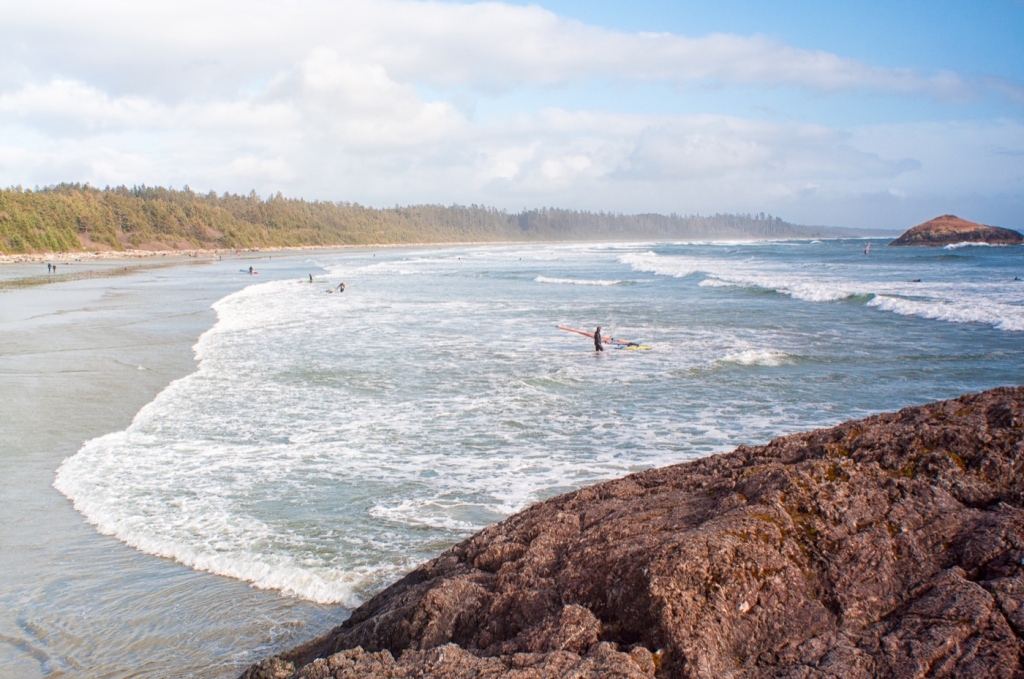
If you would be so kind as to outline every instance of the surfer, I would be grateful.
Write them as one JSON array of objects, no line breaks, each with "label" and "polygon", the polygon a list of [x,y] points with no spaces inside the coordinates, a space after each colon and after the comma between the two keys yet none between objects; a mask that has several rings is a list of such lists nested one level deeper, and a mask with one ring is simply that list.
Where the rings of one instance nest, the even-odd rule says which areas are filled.
[{"label": "surfer", "polygon": [[337,287],[337,289],[339,293],[343,293],[345,290],[345,286],[346,288],[344,281],[341,281]]},{"label": "surfer", "polygon": [[618,339],[613,337],[605,338],[601,335],[601,329],[599,325],[595,332],[590,332],[571,328],[564,326],[558,325],[557,328],[561,330],[578,334],[585,336],[594,340],[595,346],[595,351],[604,351],[604,342],[609,342],[616,348],[620,349],[624,348],[629,349],[633,349],[646,350],[652,347],[631,341]]},{"label": "surfer", "polygon": [[254,271],[252,266],[249,266],[249,267],[248,271],[250,275],[253,275]]},{"label": "surfer", "polygon": [[313,279],[312,274],[309,274],[309,283],[313,283]]}]

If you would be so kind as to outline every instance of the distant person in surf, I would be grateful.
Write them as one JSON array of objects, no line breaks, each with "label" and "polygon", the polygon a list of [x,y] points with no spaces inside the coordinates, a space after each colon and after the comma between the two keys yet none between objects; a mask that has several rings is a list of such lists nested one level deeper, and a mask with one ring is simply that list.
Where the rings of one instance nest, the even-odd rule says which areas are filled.
[{"label": "distant person in surf", "polygon": [[313,278],[311,274],[309,274],[309,283],[314,283]]},{"label": "distant person in surf", "polygon": [[343,293],[345,290],[345,286],[346,288],[344,281],[341,281],[337,287],[337,289],[339,293]]},{"label": "distant person in surf", "polygon": [[594,338],[595,351],[600,352],[604,351],[603,347],[603,343],[601,333],[601,327],[599,326],[595,329]]},{"label": "distant person in surf", "polygon": [[248,270],[250,275],[253,275],[254,271],[252,266],[249,266],[249,270]]}]

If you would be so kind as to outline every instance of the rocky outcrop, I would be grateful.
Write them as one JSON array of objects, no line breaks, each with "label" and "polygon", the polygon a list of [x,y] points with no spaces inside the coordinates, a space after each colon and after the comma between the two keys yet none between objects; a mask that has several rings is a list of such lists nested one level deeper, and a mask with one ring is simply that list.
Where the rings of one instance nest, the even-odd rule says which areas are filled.
[{"label": "rocky outcrop", "polygon": [[1024,388],[1003,388],[881,415],[671,467],[650,470],[545,501],[481,532],[420,567],[368,602],[328,635],[250,668],[243,677],[443,677],[447,678],[636,677],[1024,677],[1024,506]]},{"label": "rocky outcrop", "polygon": [[942,246],[961,243],[984,243],[994,245],[1014,245],[1024,243],[1024,237],[1016,231],[999,227],[988,226],[961,219],[953,215],[943,215],[913,227],[889,244],[895,246]]}]

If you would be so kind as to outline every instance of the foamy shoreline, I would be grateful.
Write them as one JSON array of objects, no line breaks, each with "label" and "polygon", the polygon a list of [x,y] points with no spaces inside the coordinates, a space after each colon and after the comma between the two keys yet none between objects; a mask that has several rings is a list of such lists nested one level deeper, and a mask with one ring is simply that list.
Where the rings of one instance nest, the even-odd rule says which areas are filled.
[{"label": "foamy shoreline", "polygon": [[161,258],[215,258],[227,255],[240,257],[245,254],[290,253],[305,251],[339,249],[352,246],[317,246],[287,247],[268,249],[205,249],[183,250],[159,250],[87,251],[60,253],[32,253],[12,255],[0,255],[0,264],[21,263],[43,263],[52,262],[59,263],[127,260]]},{"label": "foamy shoreline", "polygon": [[59,263],[128,260],[162,258],[183,259],[237,257],[283,254],[293,254],[301,252],[326,252],[365,248],[440,247],[453,247],[471,245],[500,245],[506,242],[467,241],[462,242],[410,243],[343,244],[324,245],[286,246],[270,248],[234,248],[198,249],[81,251],[61,253],[28,253],[11,255],[0,253],[0,264],[46,263],[51,262]]},{"label": "foamy shoreline", "polygon": [[[225,678],[236,676],[244,666],[293,639],[295,643],[325,628],[323,607],[198,571],[133,550],[94,530],[51,485],[56,468],[88,440],[126,427],[137,412],[172,382],[196,370],[193,345],[217,320],[209,305],[254,281],[226,263],[189,267],[197,261],[173,252],[132,257],[132,264],[115,264],[110,256],[82,258],[82,264],[64,267],[82,252],[57,261],[62,272],[92,270],[92,277],[53,278],[58,285],[0,287],[0,495],[6,503],[0,526],[4,555],[0,562],[0,628],[0,675],[39,679],[54,675],[123,677],[194,676]],[[189,637],[188,651],[158,640]],[[10,265],[10,274],[40,264],[38,259]],[[152,666],[139,668],[138,657],[149,656]],[[126,266],[129,270],[115,280],[111,277]],[[250,619],[254,609],[262,614],[257,622]],[[177,616],[167,615],[170,600]]]}]

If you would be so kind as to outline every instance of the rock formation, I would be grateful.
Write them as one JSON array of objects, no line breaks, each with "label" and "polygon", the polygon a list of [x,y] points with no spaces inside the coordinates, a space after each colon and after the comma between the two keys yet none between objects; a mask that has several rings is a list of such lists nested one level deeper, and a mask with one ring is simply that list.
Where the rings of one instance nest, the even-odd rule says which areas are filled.
[{"label": "rock formation", "polygon": [[953,215],[943,215],[913,227],[889,244],[895,246],[942,246],[966,242],[999,245],[1012,245],[1024,243],[1024,237],[1016,231],[999,227],[988,226],[961,219]]},{"label": "rock formation", "polygon": [[353,677],[533,678],[550,677],[1024,677],[1024,387],[999,389],[868,418],[674,466],[634,474],[542,502],[462,542],[377,595],[326,636],[249,668],[245,679]]}]

